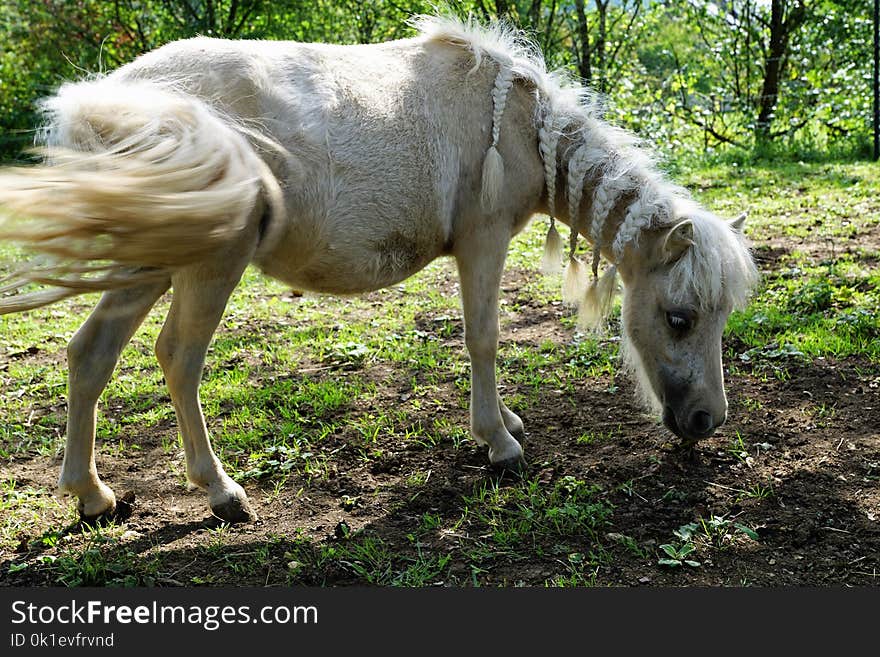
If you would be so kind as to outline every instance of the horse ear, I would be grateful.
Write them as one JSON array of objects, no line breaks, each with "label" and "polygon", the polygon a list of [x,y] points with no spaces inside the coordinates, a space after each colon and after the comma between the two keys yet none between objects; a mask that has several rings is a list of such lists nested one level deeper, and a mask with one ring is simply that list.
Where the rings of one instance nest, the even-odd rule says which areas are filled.
[{"label": "horse ear", "polygon": [[734,231],[742,233],[747,216],[745,211],[736,218],[728,222],[731,227]]},{"label": "horse ear", "polygon": [[694,228],[691,220],[684,220],[672,227],[667,234],[664,241],[663,251],[666,261],[671,263],[677,261],[689,247],[693,246]]}]

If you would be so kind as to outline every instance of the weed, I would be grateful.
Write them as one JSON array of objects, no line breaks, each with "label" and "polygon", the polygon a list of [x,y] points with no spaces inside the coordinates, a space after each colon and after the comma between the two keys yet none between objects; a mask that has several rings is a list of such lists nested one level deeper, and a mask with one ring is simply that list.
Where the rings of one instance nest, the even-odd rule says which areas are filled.
[{"label": "weed", "polygon": [[44,560],[38,568],[47,572],[51,582],[70,587],[92,586],[111,587],[125,587],[148,586],[154,585],[158,570],[158,559],[154,556],[147,556],[135,552],[119,537],[122,533],[121,528],[111,524],[110,526],[85,529],[82,534],[83,544],[65,546],[57,557]]},{"label": "weed", "polygon": [[566,570],[565,574],[557,575],[546,582],[544,586],[561,587],[592,587],[596,585],[600,560],[591,554],[585,555],[579,552],[567,554],[567,560],[562,563]]},{"label": "weed", "polygon": [[678,567],[685,565],[692,567],[698,567],[702,564],[695,560],[686,558],[696,550],[696,547],[690,542],[683,543],[678,543],[662,544],[658,547],[668,556],[658,559],[658,565],[674,567]]},{"label": "weed", "polygon": [[751,486],[742,493],[741,497],[737,498],[738,501],[744,498],[761,499],[769,499],[775,497],[775,492],[772,484],[764,485],[759,483]]},{"label": "weed", "polygon": [[[583,433],[576,439],[576,443],[580,445],[590,445],[597,442],[613,440],[614,432],[610,430],[606,432],[588,431]],[[618,425],[617,431],[620,432],[620,426]]]}]

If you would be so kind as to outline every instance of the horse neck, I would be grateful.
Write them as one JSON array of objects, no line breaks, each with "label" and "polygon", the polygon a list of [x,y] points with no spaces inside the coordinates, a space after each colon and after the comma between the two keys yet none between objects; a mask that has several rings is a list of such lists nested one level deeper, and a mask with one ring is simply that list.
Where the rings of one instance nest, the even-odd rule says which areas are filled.
[{"label": "horse neck", "polygon": [[648,188],[656,185],[656,176],[639,161],[627,162],[633,159],[633,153],[619,150],[607,142],[588,143],[581,132],[577,137],[559,148],[557,186],[555,201],[556,216],[601,252],[603,257],[612,262],[619,260],[620,253],[615,251],[615,243],[619,236],[624,244],[630,243],[637,233],[651,221],[646,215],[650,201],[656,201],[658,195]]}]

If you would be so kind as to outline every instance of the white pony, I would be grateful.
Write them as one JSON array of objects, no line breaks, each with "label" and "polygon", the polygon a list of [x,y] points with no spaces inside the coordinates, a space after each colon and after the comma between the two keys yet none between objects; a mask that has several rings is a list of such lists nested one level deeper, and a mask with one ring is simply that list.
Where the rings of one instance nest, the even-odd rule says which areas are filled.
[{"label": "white pony", "polygon": [[[69,416],[60,490],[76,496],[84,519],[114,513],[117,498],[96,472],[94,449],[96,404],[127,341],[160,296],[172,286],[173,301],[156,346],[180,426],[189,481],[207,491],[211,511],[225,521],[242,521],[255,517],[243,489],[228,477],[212,450],[197,394],[206,352],[230,294],[249,262],[296,288],[334,294],[362,293],[401,281],[441,255],[454,256],[460,276],[466,344],[471,360],[471,431],[496,467],[514,467],[521,463],[523,422],[500,399],[496,386],[499,286],[509,242],[536,212],[551,216],[543,268],[558,271],[563,257],[555,219],[572,227],[563,297],[578,306],[583,325],[599,324],[610,306],[619,273],[624,285],[623,320],[627,361],[670,430],[690,441],[710,435],[726,418],[720,338],[730,309],[743,304],[757,276],[738,220],[726,222],[695,205],[683,190],[666,181],[631,135],[604,122],[585,90],[546,70],[539,53],[512,29],[498,25],[486,28],[448,18],[416,18],[417,37],[380,44],[350,46],[197,38],[168,44],[102,78],[65,85],[46,103],[45,164],[0,171],[1,236],[43,255],[0,289],[0,312],[22,311],[88,290],[105,290],[99,304],[69,343]],[[593,245],[592,260],[582,263],[575,249],[580,236]],[[610,267],[599,277],[603,257]]]}]

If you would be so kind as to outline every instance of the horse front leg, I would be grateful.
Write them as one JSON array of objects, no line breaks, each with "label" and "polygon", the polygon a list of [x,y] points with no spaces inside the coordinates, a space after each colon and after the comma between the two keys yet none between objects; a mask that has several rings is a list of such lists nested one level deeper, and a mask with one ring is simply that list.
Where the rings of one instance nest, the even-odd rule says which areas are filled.
[{"label": "horse front leg", "polygon": [[104,516],[112,515],[116,508],[116,499],[112,490],[102,482],[97,472],[94,450],[97,403],[112,374],[121,352],[158,298],[168,289],[171,280],[161,280],[150,284],[105,292],[93,312],[72,338],[67,348],[69,377],[67,432],[65,452],[58,484],[59,492],[76,496],[81,517],[88,521]]},{"label": "horse front leg", "polygon": [[248,263],[251,250],[246,253],[227,253],[222,257],[176,272],[172,278],[173,296],[172,305],[156,344],[156,355],[163,370],[178,422],[185,453],[187,478],[191,484],[207,492],[209,507],[215,516],[227,522],[242,522],[256,519],[243,488],[228,476],[212,449],[198,393],[207,350],[230,296]]},{"label": "horse front leg", "polygon": [[509,238],[487,229],[483,234],[469,236],[455,252],[460,280],[465,329],[465,340],[471,363],[471,431],[477,443],[489,445],[489,461],[496,467],[504,469],[518,469],[523,459],[523,448],[511,434],[511,430],[522,432],[522,421],[504,405],[497,392],[496,375],[496,360],[499,332],[498,301],[499,290]]}]

